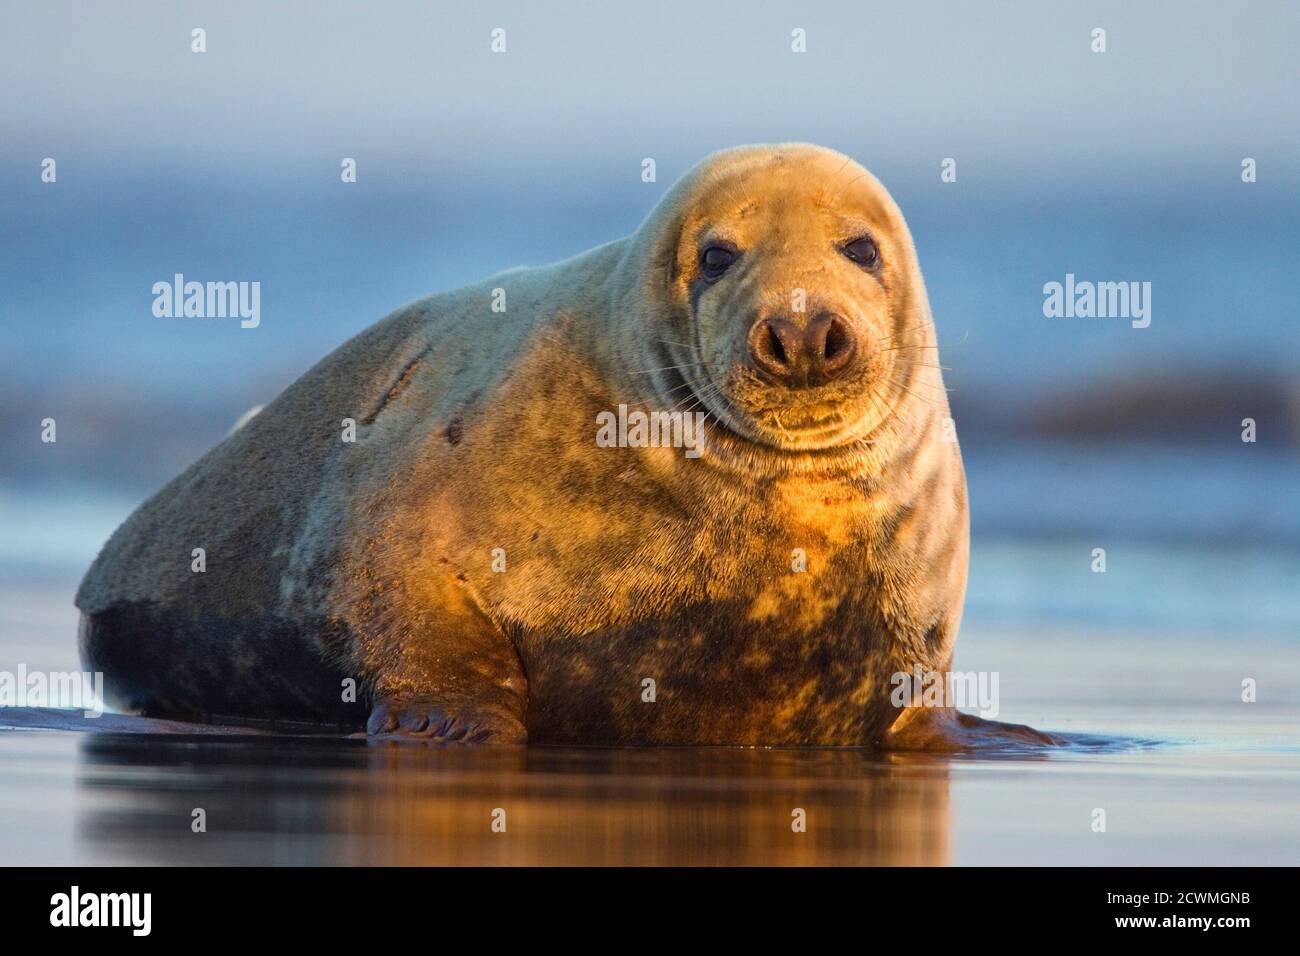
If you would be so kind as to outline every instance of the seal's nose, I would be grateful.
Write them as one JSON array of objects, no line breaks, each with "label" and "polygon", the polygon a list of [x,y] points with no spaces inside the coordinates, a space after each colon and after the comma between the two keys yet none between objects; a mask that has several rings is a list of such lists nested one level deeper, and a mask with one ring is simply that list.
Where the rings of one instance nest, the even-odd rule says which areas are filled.
[{"label": "seal's nose", "polygon": [[856,351],[856,338],[849,324],[838,314],[821,312],[802,328],[786,318],[764,318],[755,323],[749,334],[749,350],[755,366],[785,386],[794,388],[821,385],[834,379],[848,368]]}]

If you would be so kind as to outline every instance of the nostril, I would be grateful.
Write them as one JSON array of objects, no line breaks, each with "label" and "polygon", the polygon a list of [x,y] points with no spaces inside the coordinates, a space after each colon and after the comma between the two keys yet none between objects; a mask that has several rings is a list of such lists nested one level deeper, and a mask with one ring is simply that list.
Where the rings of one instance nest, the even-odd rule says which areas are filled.
[{"label": "nostril", "polygon": [[785,347],[775,327],[770,323],[766,325],[767,344],[770,357],[776,362],[782,365],[788,364],[789,360]]},{"label": "nostril", "polygon": [[850,339],[848,331],[844,323],[838,318],[832,318],[827,329],[823,347],[824,358],[829,362],[833,362],[836,358],[844,355],[849,351]]},{"label": "nostril", "polygon": [[749,338],[749,349],[755,366],[769,375],[782,380],[788,379],[796,370],[801,348],[797,330],[783,319],[768,319],[755,323],[751,330]]},{"label": "nostril", "polygon": [[849,323],[839,315],[823,314],[815,319],[810,325],[807,332],[808,347],[812,360],[811,380],[819,384],[829,380],[845,372],[851,364],[855,354],[855,335]]}]

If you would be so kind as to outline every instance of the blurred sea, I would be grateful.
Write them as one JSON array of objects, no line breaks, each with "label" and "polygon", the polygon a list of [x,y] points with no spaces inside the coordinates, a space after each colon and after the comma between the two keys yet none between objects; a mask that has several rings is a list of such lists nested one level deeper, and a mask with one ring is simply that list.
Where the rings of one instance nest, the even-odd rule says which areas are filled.
[{"label": "blurred sea", "polygon": [[[897,196],[912,224],[936,319],[971,489],[973,558],[967,622],[1066,619],[1098,626],[1252,630],[1294,635],[1300,628],[1300,325],[1288,279],[1294,271],[1300,207],[1225,196],[1196,208],[1166,200],[1080,204],[1073,195],[1043,196],[1037,201],[961,197],[952,203],[938,186],[912,184]],[[464,173],[457,189],[322,185],[315,189],[225,176],[178,186],[179,172],[128,182],[103,195],[90,183],[18,189],[12,208],[23,227],[2,237],[5,375],[0,387],[0,587],[58,584],[63,602],[105,538],[138,502],[222,438],[243,410],[267,400],[333,347],[405,301],[514,265],[547,262],[633,230],[663,187],[627,176],[577,185],[557,170],[546,183],[494,183]],[[150,286],[178,271],[192,278],[262,281],[262,326],[243,330],[235,320],[155,319]],[[1094,279],[1152,281],[1152,324],[1136,330],[1123,320],[1049,319],[1042,315],[1042,285],[1069,272]],[[39,422],[48,415],[58,421],[58,443],[39,442]],[[1240,421],[1257,420],[1258,442],[1242,443]],[[1093,548],[1107,549],[1107,573],[1091,572]]]}]

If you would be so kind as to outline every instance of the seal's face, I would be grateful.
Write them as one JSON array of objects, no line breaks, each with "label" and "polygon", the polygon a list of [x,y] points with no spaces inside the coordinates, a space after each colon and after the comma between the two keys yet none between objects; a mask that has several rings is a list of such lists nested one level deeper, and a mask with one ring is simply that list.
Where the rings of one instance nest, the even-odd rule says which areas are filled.
[{"label": "seal's face", "polygon": [[910,237],[895,203],[869,173],[840,155],[825,150],[796,148],[742,155],[705,174],[690,200],[677,235],[672,286],[686,323],[664,347],[681,362],[682,378],[702,405],[725,426],[751,440],[784,450],[824,449],[862,440],[887,418],[900,396],[906,394],[912,365],[919,359],[930,325]]}]

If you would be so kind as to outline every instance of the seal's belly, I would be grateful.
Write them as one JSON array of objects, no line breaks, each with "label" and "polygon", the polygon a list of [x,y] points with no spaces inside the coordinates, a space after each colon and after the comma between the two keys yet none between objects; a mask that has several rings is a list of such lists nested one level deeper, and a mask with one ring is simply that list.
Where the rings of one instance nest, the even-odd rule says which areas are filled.
[{"label": "seal's belly", "polygon": [[530,742],[544,744],[667,745],[869,745],[892,721],[886,692],[891,667],[888,636],[865,631],[842,613],[813,633],[787,629],[770,621],[756,622],[740,618],[733,606],[709,605],[688,609],[667,619],[577,637],[556,635],[527,645],[524,656],[529,695],[527,723]]}]

